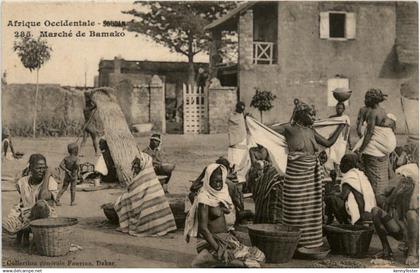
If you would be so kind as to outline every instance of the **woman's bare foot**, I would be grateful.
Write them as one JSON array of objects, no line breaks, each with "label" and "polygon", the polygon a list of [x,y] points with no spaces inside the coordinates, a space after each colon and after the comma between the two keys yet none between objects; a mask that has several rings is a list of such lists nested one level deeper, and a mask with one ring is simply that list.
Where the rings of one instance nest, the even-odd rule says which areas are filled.
[{"label": "woman's bare foot", "polygon": [[392,261],[393,259],[393,253],[390,251],[388,251],[384,250],[379,252],[373,256],[376,259],[381,259],[388,260]]},{"label": "woman's bare foot", "polygon": [[414,256],[408,255],[405,261],[406,266],[407,265],[414,265],[418,264],[418,258]]}]

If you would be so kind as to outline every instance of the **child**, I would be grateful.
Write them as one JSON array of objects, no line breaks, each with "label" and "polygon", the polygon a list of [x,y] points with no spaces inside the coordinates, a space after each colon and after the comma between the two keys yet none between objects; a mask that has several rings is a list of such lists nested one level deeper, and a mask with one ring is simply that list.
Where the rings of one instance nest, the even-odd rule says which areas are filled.
[{"label": "child", "polygon": [[71,201],[71,206],[77,205],[74,203],[75,199],[76,189],[78,170],[78,146],[75,142],[68,145],[68,151],[69,155],[64,158],[59,167],[65,171],[65,175],[62,188],[57,196],[57,206],[60,206],[60,199],[61,197],[67,189],[70,183]]}]

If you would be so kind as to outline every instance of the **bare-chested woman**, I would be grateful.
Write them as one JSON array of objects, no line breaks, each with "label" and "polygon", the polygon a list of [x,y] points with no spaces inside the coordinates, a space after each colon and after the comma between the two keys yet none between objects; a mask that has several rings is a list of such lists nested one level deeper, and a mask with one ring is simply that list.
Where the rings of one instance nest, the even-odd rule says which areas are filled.
[{"label": "bare-chested woman", "polygon": [[289,151],[286,173],[282,194],[283,206],[283,224],[297,227],[301,229],[302,235],[298,245],[310,248],[320,247],[322,244],[322,186],[323,172],[320,166],[317,155],[319,151],[318,144],[327,147],[332,146],[345,126],[345,124],[340,125],[328,140],[323,137],[312,128],[313,123],[315,119],[315,114],[312,108],[306,104],[300,102],[296,105],[292,122],[274,129],[285,137]]},{"label": "bare-chested woman", "polygon": [[376,196],[378,206],[382,207],[384,189],[388,186],[389,180],[388,176],[389,166],[389,154],[396,148],[396,139],[393,130],[395,126],[389,119],[385,110],[378,105],[385,100],[386,96],[378,89],[371,89],[366,92],[365,99],[365,104],[367,108],[365,113],[365,117],[367,124],[366,132],[361,143],[360,149],[356,147],[356,152],[362,155],[362,159],[365,173],[369,179]]},{"label": "bare-chested woman", "polygon": [[230,266],[239,267],[259,267],[259,263],[265,260],[265,256],[261,251],[254,247],[250,248],[241,244],[232,231],[229,231],[226,224],[225,214],[232,213],[232,202],[226,184],[227,170],[223,165],[217,164],[210,164],[206,169],[204,180],[204,184],[196,198],[187,216],[184,234],[188,243],[191,237],[198,237],[197,251],[198,255],[192,263],[193,267]]}]

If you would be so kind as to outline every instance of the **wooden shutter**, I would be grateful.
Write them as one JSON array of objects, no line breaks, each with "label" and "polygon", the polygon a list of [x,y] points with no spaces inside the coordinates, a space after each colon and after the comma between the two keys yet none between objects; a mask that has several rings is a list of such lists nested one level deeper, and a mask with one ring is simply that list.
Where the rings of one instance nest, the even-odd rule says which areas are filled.
[{"label": "wooden shutter", "polygon": [[330,33],[329,25],[329,12],[320,12],[320,38],[323,39],[328,39],[329,37],[329,31]]},{"label": "wooden shutter", "polygon": [[346,29],[345,30],[347,39],[355,39],[356,35],[356,20],[355,13],[346,13],[346,21],[345,25]]}]

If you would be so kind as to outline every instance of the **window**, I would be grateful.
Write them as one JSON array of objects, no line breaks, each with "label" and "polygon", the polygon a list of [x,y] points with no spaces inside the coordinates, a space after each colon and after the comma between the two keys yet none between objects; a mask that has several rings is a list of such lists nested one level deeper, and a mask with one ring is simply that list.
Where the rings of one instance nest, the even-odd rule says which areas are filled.
[{"label": "window", "polygon": [[323,39],[338,40],[342,40],[355,39],[356,30],[356,26],[355,13],[343,12],[333,11],[328,12],[320,12],[320,38]]},{"label": "window", "polygon": [[[338,101],[334,98],[332,91],[336,89],[337,88],[349,88],[349,80],[346,78],[336,77],[334,78],[328,79],[328,88],[327,92],[328,106],[335,107]],[[348,100],[344,102],[347,107],[348,104]]]}]

